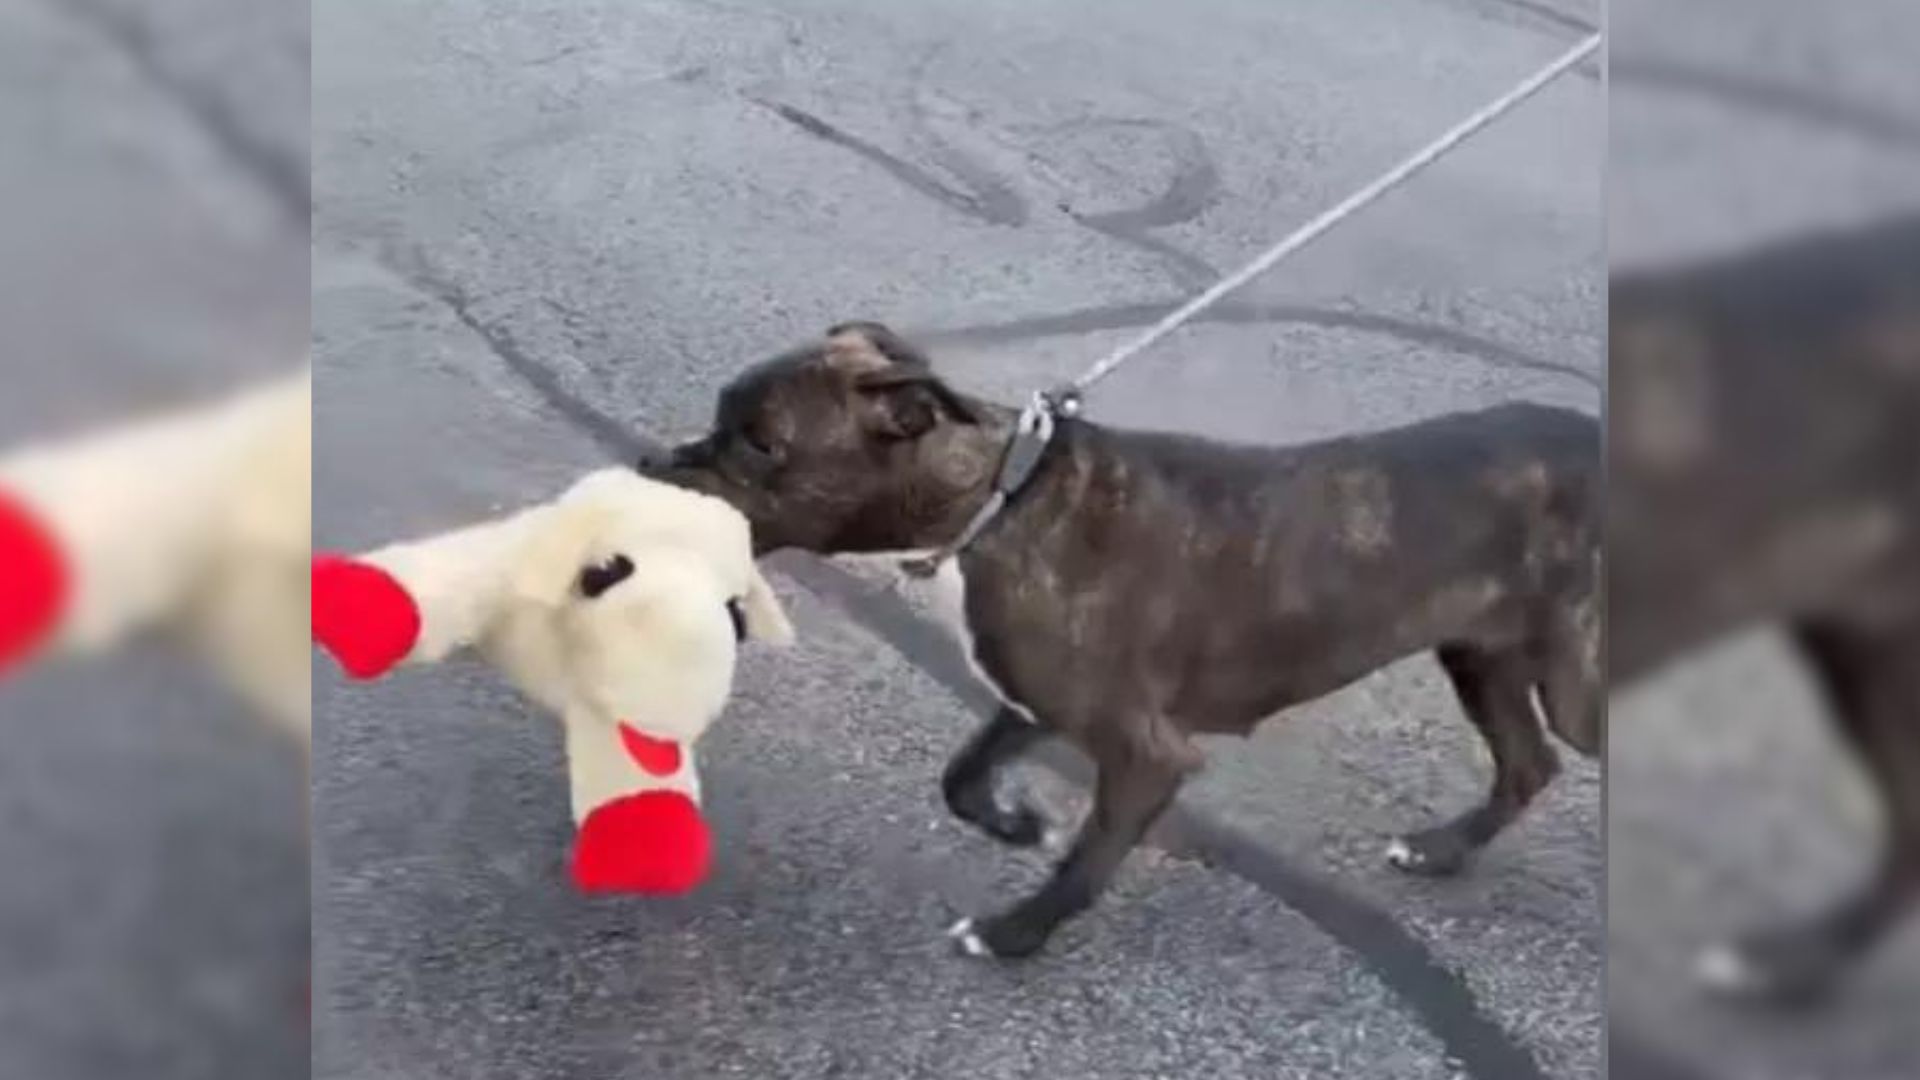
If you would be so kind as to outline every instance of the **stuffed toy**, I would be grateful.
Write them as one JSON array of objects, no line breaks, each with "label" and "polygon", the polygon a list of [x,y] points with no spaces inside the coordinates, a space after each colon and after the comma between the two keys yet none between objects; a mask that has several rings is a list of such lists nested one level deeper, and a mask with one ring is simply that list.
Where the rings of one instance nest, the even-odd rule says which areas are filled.
[{"label": "stuffed toy", "polygon": [[310,522],[311,376],[303,370],[212,403],[0,455],[0,677],[54,656],[99,654],[144,633],[164,632],[195,647],[249,703],[305,741],[310,733],[310,654],[307,601]]},{"label": "stuffed toy", "polygon": [[779,601],[754,564],[747,521],[721,500],[643,478],[629,469],[606,469],[584,477],[556,499],[507,516],[353,557],[318,553],[312,567],[313,636],[352,678],[375,679],[403,664],[432,664],[470,647],[563,723],[576,834],[570,876],[586,892],[679,893],[704,879],[711,854],[692,747],[730,697],[737,645],[747,638],[785,644],[794,633]]}]

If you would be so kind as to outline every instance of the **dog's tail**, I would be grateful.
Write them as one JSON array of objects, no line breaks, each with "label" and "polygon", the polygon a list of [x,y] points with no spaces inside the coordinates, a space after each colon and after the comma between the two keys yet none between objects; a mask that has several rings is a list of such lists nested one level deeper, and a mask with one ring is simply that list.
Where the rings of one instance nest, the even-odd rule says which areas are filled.
[{"label": "dog's tail", "polygon": [[1604,620],[1605,602],[1603,557],[1597,544],[1591,550],[1583,580],[1553,607],[1546,630],[1544,671],[1538,690],[1547,724],[1560,737],[1582,753],[1592,757],[1602,752],[1605,736],[1606,700]]}]

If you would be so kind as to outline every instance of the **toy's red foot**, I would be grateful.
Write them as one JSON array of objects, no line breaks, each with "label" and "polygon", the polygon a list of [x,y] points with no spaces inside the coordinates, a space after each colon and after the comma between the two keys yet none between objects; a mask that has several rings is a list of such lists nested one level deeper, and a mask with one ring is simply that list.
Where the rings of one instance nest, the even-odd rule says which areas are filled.
[{"label": "toy's red foot", "polygon": [[592,811],[578,830],[571,873],[578,889],[590,893],[626,893],[675,894],[690,891],[706,878],[710,860],[710,834],[698,807],[686,794],[669,791],[652,791],[613,800]]},{"label": "toy's red foot", "polygon": [[377,567],[335,555],[317,555],[312,561],[311,608],[313,638],[333,655],[350,677],[369,680],[387,672],[413,650],[421,628],[421,616],[412,598],[393,577]]},{"label": "toy's red foot", "polygon": [[0,673],[4,673],[40,645],[59,620],[67,600],[70,586],[68,567],[55,539],[26,506],[0,491]]}]

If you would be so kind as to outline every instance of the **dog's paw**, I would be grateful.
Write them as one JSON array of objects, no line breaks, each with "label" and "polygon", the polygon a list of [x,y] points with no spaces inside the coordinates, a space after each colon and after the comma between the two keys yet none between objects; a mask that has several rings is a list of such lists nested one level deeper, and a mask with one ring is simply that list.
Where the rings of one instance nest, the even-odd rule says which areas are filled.
[{"label": "dog's paw", "polygon": [[976,930],[974,918],[966,917],[961,919],[948,929],[946,937],[954,942],[956,949],[969,956],[982,957],[990,955],[988,948]]},{"label": "dog's paw", "polygon": [[1040,842],[1040,849],[1048,855],[1063,857],[1068,853],[1077,836],[1076,831],[1066,826],[1057,824],[1047,824],[1044,829]]},{"label": "dog's paw", "polygon": [[1026,957],[1038,952],[1045,943],[1047,935],[1007,916],[983,919],[963,918],[948,929],[947,936],[959,951],[969,956],[1012,959]]},{"label": "dog's paw", "polygon": [[1785,1007],[1803,1007],[1817,1004],[1831,993],[1847,965],[1850,955],[1819,927],[1788,929],[1723,943],[1703,951],[1695,961],[1696,980],[1713,993],[1726,998]]},{"label": "dog's paw", "polygon": [[1463,869],[1471,853],[1469,845],[1453,830],[1441,828],[1394,838],[1387,847],[1385,857],[1390,865],[1407,873],[1432,877],[1452,876]]},{"label": "dog's paw", "polygon": [[956,818],[973,826],[995,840],[1015,847],[1033,847],[1041,844],[1049,834],[1048,823],[1044,816],[1031,806],[1021,801],[1011,801],[997,793],[990,794],[975,787],[949,792],[947,798],[948,807]]},{"label": "dog's paw", "polygon": [[1045,818],[1031,806],[1021,803],[1009,805],[996,798],[992,813],[979,822],[980,827],[992,837],[1008,845],[1018,847],[1032,847],[1042,845],[1050,832]]}]

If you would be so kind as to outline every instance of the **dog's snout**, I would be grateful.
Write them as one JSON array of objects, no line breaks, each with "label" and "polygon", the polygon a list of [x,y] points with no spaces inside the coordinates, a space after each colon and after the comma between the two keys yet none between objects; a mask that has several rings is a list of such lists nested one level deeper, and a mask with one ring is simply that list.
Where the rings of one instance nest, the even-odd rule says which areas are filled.
[{"label": "dog's snout", "polygon": [[671,467],[682,468],[700,467],[710,463],[713,455],[712,439],[704,439],[682,444],[670,449],[669,460]]},{"label": "dog's snout", "polygon": [[675,449],[670,447],[651,447],[642,451],[635,465],[638,472],[651,479],[664,479],[666,474],[673,468]]},{"label": "dog's snout", "polygon": [[673,446],[648,448],[641,455],[636,465],[640,473],[651,478],[664,479],[675,470],[703,468],[711,465],[713,458],[712,439],[708,438]]}]

